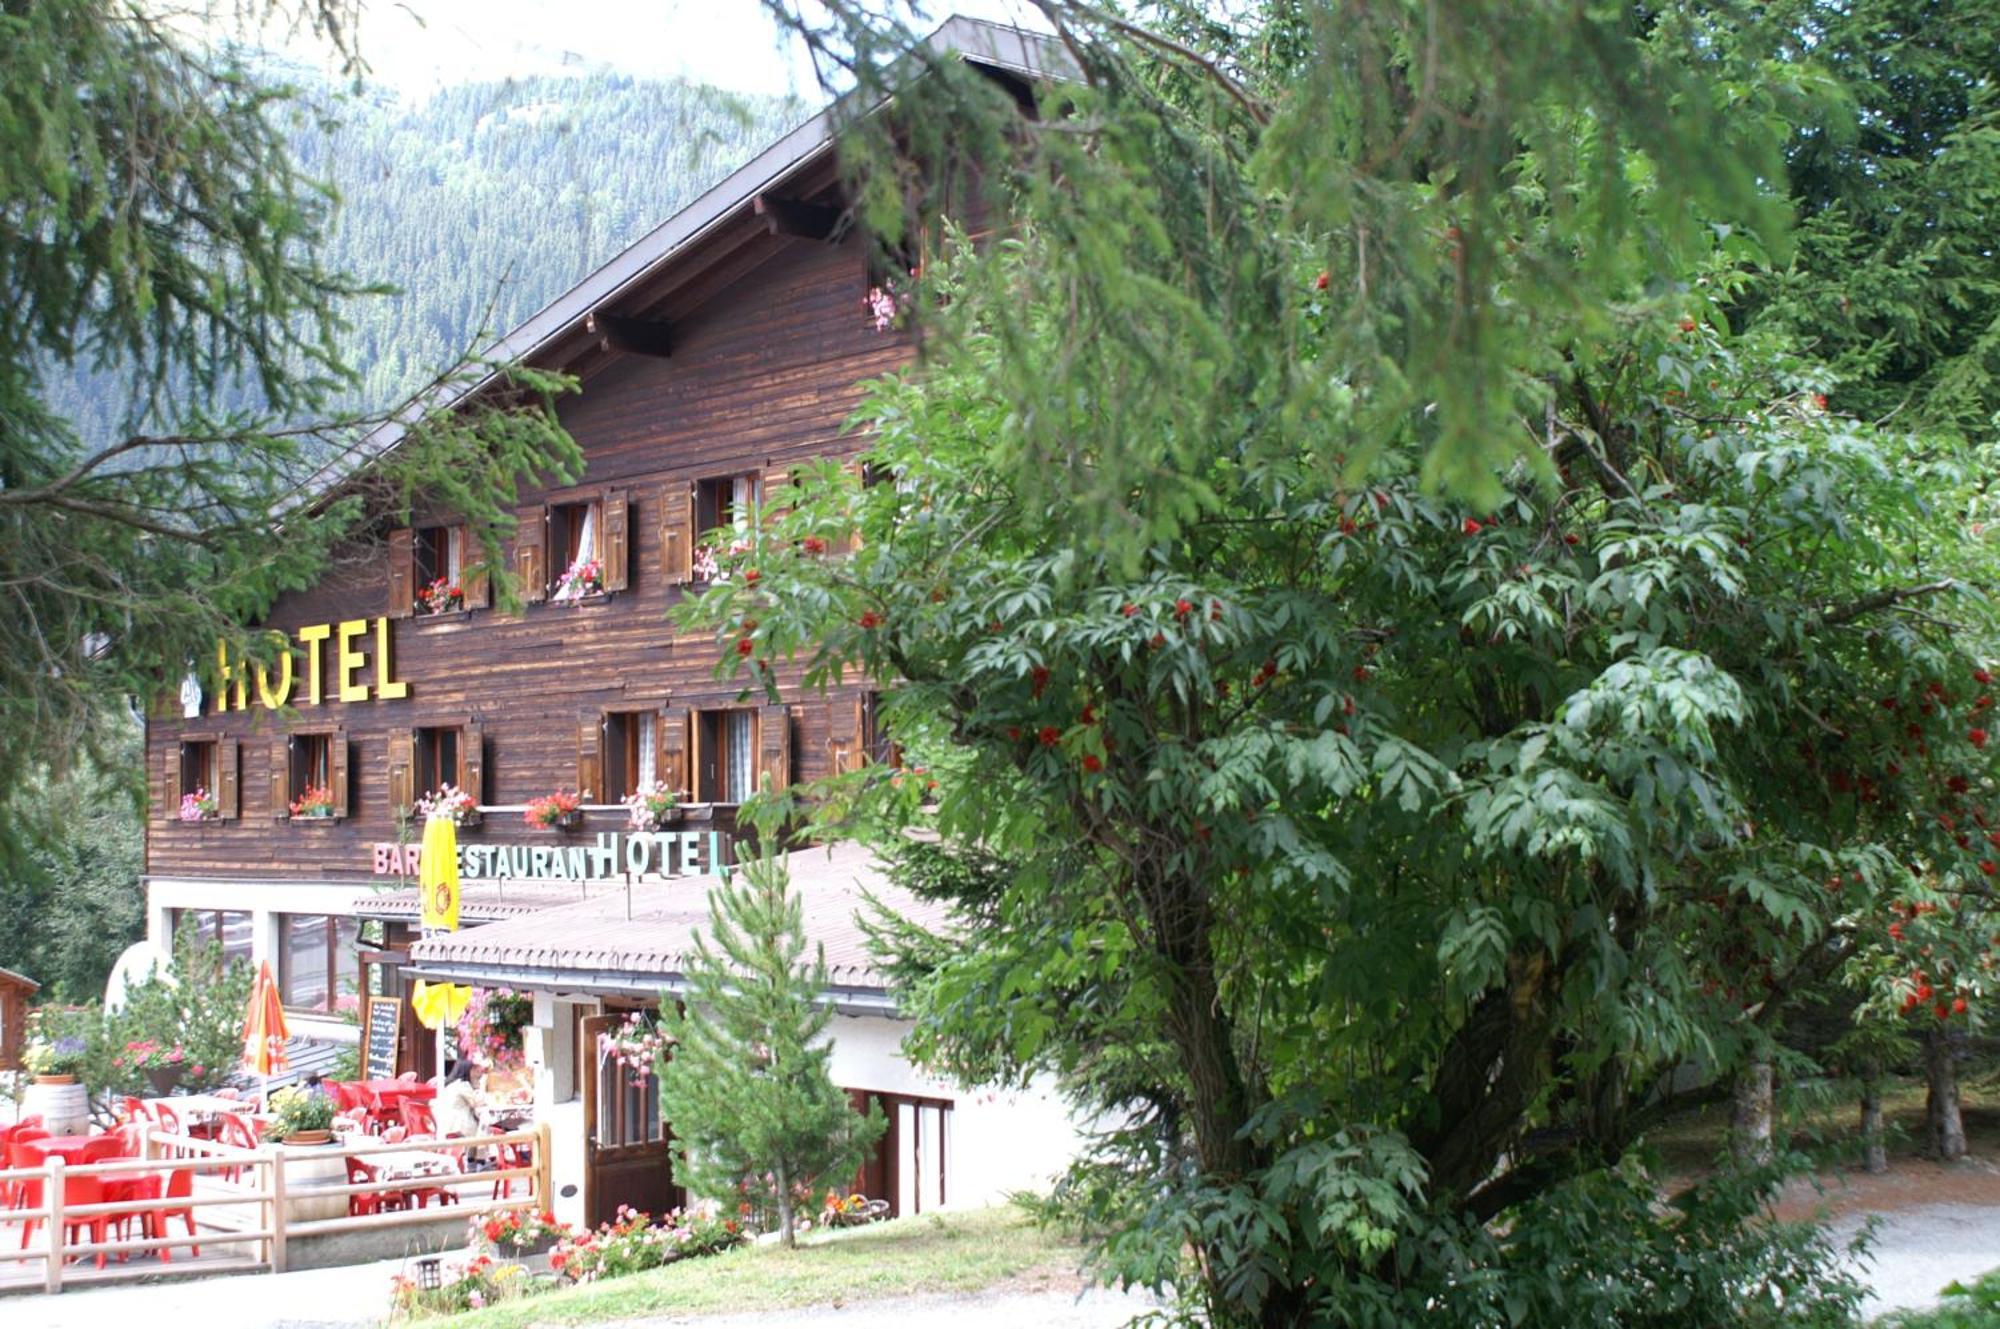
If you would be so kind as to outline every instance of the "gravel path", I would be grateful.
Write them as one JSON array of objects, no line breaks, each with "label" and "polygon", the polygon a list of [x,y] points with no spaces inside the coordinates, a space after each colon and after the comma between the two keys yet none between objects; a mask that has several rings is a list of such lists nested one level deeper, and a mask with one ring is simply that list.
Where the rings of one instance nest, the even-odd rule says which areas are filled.
[{"label": "gravel path", "polygon": [[[1874,1291],[1864,1308],[1871,1317],[1893,1309],[1928,1307],[1937,1304],[1939,1291],[1954,1279],[1968,1280],[2000,1264],[2000,1208],[1960,1204],[1925,1205],[1882,1216],[1877,1224],[1869,1262],[1861,1272]],[[1831,1228],[1843,1241],[1852,1236],[1863,1220],[1858,1214],[1836,1219]]]}]

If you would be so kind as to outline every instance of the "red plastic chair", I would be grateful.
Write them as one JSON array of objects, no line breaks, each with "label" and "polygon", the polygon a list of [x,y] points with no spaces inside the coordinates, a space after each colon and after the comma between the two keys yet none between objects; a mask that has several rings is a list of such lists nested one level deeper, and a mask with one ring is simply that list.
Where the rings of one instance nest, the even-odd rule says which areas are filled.
[{"label": "red plastic chair", "polygon": [[[106,1203],[105,1187],[98,1177],[67,1176],[63,1177],[63,1202],[66,1207]],[[75,1241],[79,1232],[88,1230],[91,1242],[104,1242],[111,1218],[103,1214],[72,1217],[66,1214],[64,1224],[65,1241]],[[10,1147],[10,1165],[16,1167],[36,1167],[45,1165],[46,1154],[30,1145],[17,1144]],[[21,1182],[21,1208],[41,1209],[44,1203],[46,1182],[39,1177]],[[21,1249],[27,1250],[35,1234],[43,1225],[44,1219],[38,1216],[24,1219],[22,1225]],[[99,1251],[96,1263],[100,1268],[105,1264],[104,1253]]]},{"label": "red plastic chair", "polygon": [[[13,1184],[8,1207],[16,1209],[40,1209],[44,1202],[44,1179],[30,1176]],[[46,1166],[46,1152],[36,1147],[32,1141],[22,1141],[17,1139],[8,1145],[7,1164],[11,1169],[40,1169]],[[39,1220],[30,1220],[24,1223],[20,1247],[25,1250],[28,1246],[32,1230],[39,1225]]]},{"label": "red plastic chair", "polygon": [[437,1132],[434,1113],[429,1104],[405,1098],[400,1106],[401,1119],[411,1138],[422,1136],[437,1137]]},{"label": "red plastic chair", "polygon": [[[260,1147],[261,1141],[257,1130],[242,1114],[225,1114],[218,1119],[217,1141],[231,1147],[254,1151]],[[218,1170],[217,1175],[233,1183],[239,1180],[244,1169],[243,1164],[235,1164],[227,1168]]]},{"label": "red plastic chair", "polygon": [[[350,1216],[381,1213],[406,1208],[405,1195],[401,1191],[386,1190],[358,1192],[348,1195]],[[360,1158],[349,1156],[345,1160],[348,1183],[352,1185],[372,1184],[380,1180],[377,1170]]]},{"label": "red plastic chair", "polygon": [[117,1134],[109,1133],[94,1137],[85,1144],[77,1161],[80,1165],[104,1162],[130,1156],[123,1138]]},{"label": "red plastic chair", "polygon": [[[177,1217],[184,1223],[187,1235],[192,1238],[197,1234],[191,1206],[172,1204],[176,1200],[185,1200],[192,1196],[192,1169],[177,1169],[169,1174],[162,1197],[164,1204],[141,1212],[143,1233],[147,1238],[164,1241],[168,1233],[168,1222]],[[171,1247],[163,1243],[157,1251],[163,1263],[171,1260]],[[192,1257],[200,1257],[199,1245],[190,1245]]]},{"label": "red plastic chair", "polygon": [[122,1120],[128,1122],[145,1119],[148,1115],[145,1102],[135,1096],[125,1096],[120,1099],[119,1110]]},{"label": "red plastic chair", "polygon": [[[502,1170],[532,1166],[533,1160],[532,1144],[525,1142],[497,1145],[497,1167]],[[504,1177],[494,1181],[492,1199],[511,1198],[515,1178]]]}]

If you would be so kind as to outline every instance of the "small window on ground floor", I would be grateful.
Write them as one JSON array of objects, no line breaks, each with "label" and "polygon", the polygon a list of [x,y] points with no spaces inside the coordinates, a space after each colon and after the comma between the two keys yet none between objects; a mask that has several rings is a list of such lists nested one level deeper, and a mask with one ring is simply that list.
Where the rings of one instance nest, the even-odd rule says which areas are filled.
[{"label": "small window on ground floor", "polygon": [[176,941],[185,933],[201,944],[219,945],[226,963],[249,963],[252,955],[252,915],[249,911],[183,909],[169,911],[169,924]]},{"label": "small window on ground floor", "polygon": [[885,1118],[885,1130],[848,1189],[889,1203],[891,1216],[906,1216],[936,1210],[948,1203],[952,1184],[949,1170],[952,1103],[946,1100],[863,1090],[848,1090],[849,1101],[858,1113],[878,1107]]},{"label": "small window on ground floor", "polygon": [[360,923],[352,917],[290,914],[280,916],[280,985],[284,1007],[294,1010],[359,1018],[360,965],[356,953]]}]

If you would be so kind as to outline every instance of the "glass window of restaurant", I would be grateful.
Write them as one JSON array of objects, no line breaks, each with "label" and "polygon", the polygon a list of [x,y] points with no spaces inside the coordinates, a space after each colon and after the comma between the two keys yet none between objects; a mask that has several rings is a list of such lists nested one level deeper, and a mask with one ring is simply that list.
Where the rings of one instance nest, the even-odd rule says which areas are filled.
[{"label": "glass window of restaurant", "polygon": [[280,981],[284,1007],[292,1010],[333,1014],[358,1019],[360,968],[356,952],[360,931],[359,920],[349,916],[282,915]]},{"label": "glass window of restaurant", "polygon": [[226,963],[249,963],[252,957],[253,917],[249,911],[179,909],[171,911],[170,924],[177,939],[185,929],[201,943],[220,945]]}]

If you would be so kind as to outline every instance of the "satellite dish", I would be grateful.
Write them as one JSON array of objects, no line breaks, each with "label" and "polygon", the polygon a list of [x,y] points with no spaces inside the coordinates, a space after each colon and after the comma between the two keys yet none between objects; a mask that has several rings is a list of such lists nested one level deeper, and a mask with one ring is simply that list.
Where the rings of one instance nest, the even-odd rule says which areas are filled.
[{"label": "satellite dish", "polygon": [[149,940],[143,940],[126,948],[115,963],[105,985],[104,1009],[108,1014],[122,1009],[129,986],[143,981],[156,971],[168,981],[172,981],[171,960],[166,951]]}]

